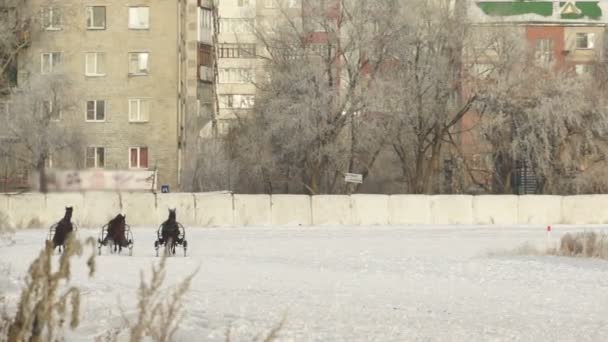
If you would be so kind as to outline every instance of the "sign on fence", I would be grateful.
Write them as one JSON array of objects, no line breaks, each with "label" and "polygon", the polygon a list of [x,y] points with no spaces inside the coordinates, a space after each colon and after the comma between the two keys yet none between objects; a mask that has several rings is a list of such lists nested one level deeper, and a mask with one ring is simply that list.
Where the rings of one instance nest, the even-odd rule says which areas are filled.
[{"label": "sign on fence", "polygon": [[345,182],[351,183],[355,183],[362,184],[363,182],[363,177],[361,174],[345,173]]},{"label": "sign on fence", "polygon": [[[108,190],[135,191],[153,191],[156,187],[157,176],[156,171],[138,170],[116,170],[112,171],[108,170],[46,170],[46,177],[47,187],[49,191],[62,191],[67,192],[76,191],[104,191]],[[35,172],[30,176],[30,183],[33,189],[40,189],[39,173]]]}]

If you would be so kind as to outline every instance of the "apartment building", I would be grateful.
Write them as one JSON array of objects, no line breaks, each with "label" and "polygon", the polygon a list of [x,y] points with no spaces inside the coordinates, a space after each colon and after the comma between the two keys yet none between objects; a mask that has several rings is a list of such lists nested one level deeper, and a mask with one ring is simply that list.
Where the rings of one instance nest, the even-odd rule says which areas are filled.
[{"label": "apartment building", "polygon": [[197,13],[200,3],[195,0],[163,1],[128,1],[32,0],[19,9],[20,15],[29,21],[28,34],[32,37],[29,45],[18,57],[18,84],[24,84],[32,75],[59,72],[69,78],[73,95],[68,100],[74,104],[69,110],[63,111],[57,120],[81,132],[84,137],[81,155],[71,158],[55,156],[49,166],[60,169],[129,170],[157,170],[157,186],[169,185],[171,191],[185,189],[182,177],[188,148],[194,149],[196,133],[202,125],[197,118],[200,114],[199,85],[197,81],[197,42],[198,38]]},{"label": "apartment building", "polygon": [[[475,1],[470,4],[468,14],[474,24],[473,30],[481,36],[495,28],[506,28],[512,34],[520,38],[528,57],[527,61],[556,72],[568,73],[574,77],[592,76],[596,64],[605,60],[606,54],[605,36],[608,23],[608,1],[534,1],[494,0],[492,1]],[[493,159],[486,155],[484,148],[472,134],[462,134],[461,142],[477,169],[492,168],[487,161]],[[514,175],[515,189],[519,194],[534,193],[536,189],[536,178],[526,161],[518,161]],[[483,64],[492,62],[492,52],[487,52],[480,59],[478,54],[474,69],[481,74],[489,69]],[[463,121],[463,132],[475,126],[477,121],[475,115],[467,115]],[[475,45],[483,46],[481,38]]]},{"label": "apartment building", "polygon": [[[314,6],[318,8],[334,3],[334,1],[272,0],[221,0],[216,2],[217,10],[218,29],[215,44],[215,56],[217,60],[217,118],[220,127],[225,128],[234,118],[245,117],[255,104],[256,89],[256,81],[265,76],[263,58],[258,58],[266,53],[265,48],[261,41],[261,37],[270,35],[285,18],[298,18],[294,21],[303,27],[312,26],[314,20],[307,20],[313,12],[309,9]],[[321,34],[311,36],[311,43],[323,42],[326,38]],[[311,33],[315,31],[314,27],[310,29]]]}]

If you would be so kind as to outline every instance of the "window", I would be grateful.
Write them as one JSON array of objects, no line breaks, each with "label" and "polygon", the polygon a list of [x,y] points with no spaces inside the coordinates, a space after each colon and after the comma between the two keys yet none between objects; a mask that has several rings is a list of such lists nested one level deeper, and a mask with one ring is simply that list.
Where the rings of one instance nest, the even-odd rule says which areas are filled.
[{"label": "window", "polygon": [[594,47],[594,34],[592,33],[576,33],[576,48],[579,49],[593,49]]},{"label": "window", "polygon": [[575,67],[575,71],[576,75],[580,76],[584,75],[588,75],[592,73],[593,71],[593,66],[588,64],[576,64]]},{"label": "window", "polygon": [[537,41],[535,55],[536,63],[541,66],[550,66],[553,61],[553,40],[549,39],[541,39]]},{"label": "window", "polygon": [[105,121],[105,113],[106,111],[105,100],[90,100],[86,102],[86,121]]},{"label": "window", "polygon": [[137,52],[133,53],[129,53],[129,75],[144,75],[148,74],[149,64],[149,53],[143,52]]},{"label": "window", "polygon": [[42,53],[41,56],[41,73],[43,74],[52,73],[57,67],[60,64],[61,60],[61,53],[57,52],[52,52],[50,53]]},{"label": "window", "polygon": [[50,100],[45,100],[47,101],[42,101],[41,105],[41,109],[43,117],[44,120],[48,119],[51,121],[60,121],[61,119],[61,112],[59,108],[54,104],[54,101]]},{"label": "window", "polygon": [[274,8],[278,7],[277,5],[277,1],[275,0],[264,0],[264,4],[265,8]]},{"label": "window", "polygon": [[240,83],[238,84],[246,83],[254,81],[254,68],[219,68],[219,82],[222,83]]},{"label": "window", "polygon": [[254,31],[255,19],[233,18],[220,18],[220,33],[253,33]]},{"label": "window", "polygon": [[87,29],[93,30],[106,29],[106,6],[90,6],[86,8],[87,14]]},{"label": "window", "polygon": [[87,147],[86,150],[85,162],[86,168],[105,168],[105,149],[102,147]]},{"label": "window", "polygon": [[232,94],[230,95],[220,95],[220,107],[228,109],[250,109],[254,107],[255,101],[255,95],[238,95]]},{"label": "window", "polygon": [[218,50],[219,58],[255,58],[256,54],[256,44],[219,44]]},{"label": "window", "polygon": [[43,29],[48,31],[57,30],[61,30],[61,14],[59,8],[55,7],[42,7],[42,25]]},{"label": "window", "polygon": [[129,122],[145,122],[149,121],[149,99],[129,99]]},{"label": "window", "polygon": [[134,147],[129,149],[130,150],[129,155],[130,153],[129,168],[135,168],[148,169],[148,147]]},{"label": "window", "polygon": [[129,21],[128,25],[129,29],[149,29],[149,7],[129,7]]},{"label": "window", "polygon": [[86,66],[85,73],[86,76],[105,76],[105,53],[101,52],[93,52],[85,54],[85,62]]},{"label": "window", "polygon": [[238,7],[246,7],[250,6],[250,0],[238,0],[237,3]]},{"label": "window", "polygon": [[212,47],[209,45],[199,44],[198,55],[198,65],[201,66],[206,66],[210,67],[213,66],[213,56]]}]

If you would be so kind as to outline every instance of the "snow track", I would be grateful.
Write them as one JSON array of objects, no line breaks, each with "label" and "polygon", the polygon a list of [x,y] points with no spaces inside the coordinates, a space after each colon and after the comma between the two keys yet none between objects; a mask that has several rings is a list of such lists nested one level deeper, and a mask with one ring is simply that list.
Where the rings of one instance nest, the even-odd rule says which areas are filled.
[{"label": "snow track", "polygon": [[[224,341],[227,327],[232,325],[232,341],[250,341],[257,335],[268,331],[286,315],[286,323],[279,336],[281,341],[501,341],[605,341],[608,333],[608,261],[540,256],[525,256],[501,252],[515,249],[527,242],[543,248],[547,239],[543,227],[478,227],[444,226],[440,227],[380,227],[187,229],[189,257],[183,257],[180,249],[176,257],[169,258],[166,285],[174,285],[200,266],[200,270],[186,299],[186,316],[177,335],[179,341]],[[136,295],[141,270],[148,274],[152,264],[157,261],[153,245],[157,227],[133,229],[135,241],[133,256],[105,254],[97,258],[97,273],[91,280],[87,277],[83,259],[76,261],[72,283],[80,287],[83,292],[81,326],[75,331],[66,333],[67,341],[90,341],[107,330],[122,325],[122,314],[132,319],[136,313]],[[39,251],[46,236],[46,230],[27,230],[16,233],[16,245],[0,246],[0,294],[5,293],[11,309],[18,297],[23,275]],[[80,229],[80,238],[97,237],[98,230]],[[554,242],[565,231],[581,230],[570,227],[558,227],[554,232]]]}]

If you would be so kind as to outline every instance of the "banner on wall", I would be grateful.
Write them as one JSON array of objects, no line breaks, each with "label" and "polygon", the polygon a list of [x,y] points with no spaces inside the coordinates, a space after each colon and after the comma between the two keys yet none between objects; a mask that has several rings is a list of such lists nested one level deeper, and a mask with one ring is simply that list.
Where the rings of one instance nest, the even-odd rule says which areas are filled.
[{"label": "banner on wall", "polygon": [[[155,191],[157,182],[157,171],[139,170],[58,170],[52,169],[46,171],[47,191],[68,192],[91,191]],[[39,173],[35,172],[31,174],[30,183],[33,189],[40,189]]]}]

